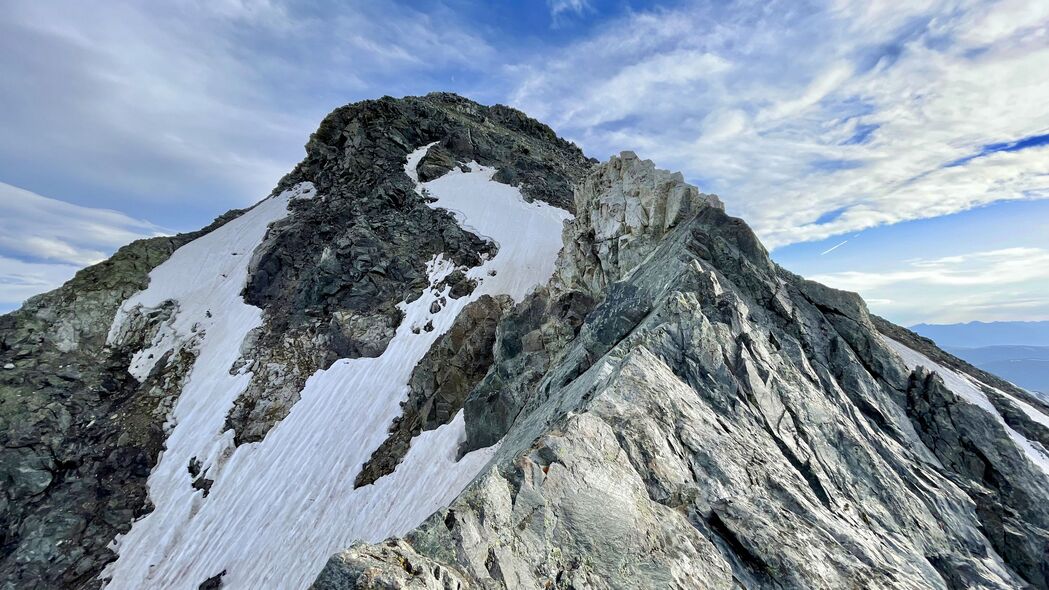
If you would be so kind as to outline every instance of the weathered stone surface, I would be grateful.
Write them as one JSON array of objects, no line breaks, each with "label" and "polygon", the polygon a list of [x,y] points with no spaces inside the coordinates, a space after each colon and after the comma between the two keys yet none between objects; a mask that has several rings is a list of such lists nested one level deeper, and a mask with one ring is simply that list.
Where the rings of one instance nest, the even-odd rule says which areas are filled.
[{"label": "weathered stone surface", "polygon": [[[454,166],[473,161],[500,169],[498,180],[519,185],[526,196],[570,209],[571,187],[592,165],[575,146],[559,138],[548,128],[505,106],[486,107],[450,94],[433,94],[422,97],[365,101],[338,109],[326,118],[306,146],[307,158],[282,180],[277,190],[308,180],[316,186],[318,198],[293,202],[294,213],[276,224],[254,257],[244,299],[265,310],[265,324],[245,359],[254,369],[252,384],[238,400],[226,423],[235,430],[237,443],[260,440],[294,405],[306,377],[340,359],[381,354],[400,320],[396,304],[414,296],[426,286],[425,262],[441,253],[462,269],[480,265],[482,255],[494,255],[497,247],[461,228],[450,213],[429,207],[402,169],[409,151],[436,142],[416,168],[421,180],[436,178]],[[447,280],[455,282],[450,297],[461,297],[476,286],[460,272]]]},{"label": "weathered stone surface", "polygon": [[373,454],[356,478],[355,487],[374,483],[378,478],[393,472],[408,451],[412,439],[425,430],[431,430],[449,422],[461,410],[466,397],[486,374],[493,361],[493,349],[497,324],[512,302],[508,296],[493,297],[484,295],[465,307],[456,318],[450,329],[438,338],[414,370],[409,382],[410,392],[407,399],[402,403],[403,413],[392,426],[390,435]]},{"label": "weathered stone surface", "polygon": [[471,294],[477,285],[477,281],[466,276],[462,270],[458,269],[453,271],[436,286],[441,291],[445,286],[450,287],[448,296],[453,299],[457,299],[464,296]]},{"label": "weathered stone surface", "polygon": [[685,183],[681,174],[655,168],[653,161],[640,159],[632,152],[624,152],[592,170],[574,193],[576,221],[565,229],[565,252],[560,261],[555,285],[567,290],[578,289],[593,295],[600,293],[610,284],[624,277],[641,263],[667,233],[681,222],[692,218],[701,208],[709,206],[724,208],[717,196],[703,194],[695,187]]},{"label": "weathered stone surface", "polygon": [[[963,401],[946,387],[939,376],[920,368],[911,375],[907,409],[923,441],[975,503],[985,534],[998,553],[1027,581],[1040,589],[1049,586],[1049,499],[1049,487],[1044,486],[1043,475],[1013,443],[1004,428],[985,411]],[[978,585],[978,580],[963,580],[968,588]]]},{"label": "weathered stone surface", "polygon": [[549,368],[552,361],[577,334],[583,322],[583,318],[593,306],[593,300],[587,295],[577,292],[566,293],[554,300],[547,289],[540,289],[515,307],[500,323],[497,329],[494,351],[495,362],[485,377],[471,392],[464,403],[467,437],[462,453],[494,444],[503,436],[524,408],[534,389]]},{"label": "weathered stone surface", "polygon": [[[876,587],[880,588],[1047,587],[1042,565],[1049,543],[1042,505],[1049,478],[1022,453],[988,412],[959,400],[929,375],[912,374],[878,334],[890,330],[869,315],[860,297],[814,284],[777,267],[745,223],[726,215],[712,199],[667,223],[627,223],[626,211],[641,211],[637,203],[582,211],[583,203],[622,193],[625,174],[577,203],[577,219],[567,232],[554,284],[515,307],[499,324],[492,369],[465,402],[469,448],[502,441],[490,467],[458,499],[380,556],[361,545],[329,564],[329,571],[353,571],[365,553],[372,567],[391,572],[399,560],[430,560],[462,577],[466,588],[608,587],[807,588]],[[557,315],[559,297],[585,297],[583,317],[575,324]],[[621,162],[601,166],[591,178],[602,178]],[[647,184],[637,201],[655,198]]]},{"label": "weathered stone surface", "polygon": [[378,546],[361,545],[353,547],[332,558],[313,585],[313,590],[333,590],[347,588],[362,590],[461,590],[467,587],[463,579],[451,570],[415,553],[404,541],[392,541]]},{"label": "weathered stone surface", "polygon": [[207,579],[198,586],[198,590],[220,590],[223,586],[222,579],[226,572],[224,571]]},{"label": "weathered stone surface", "polygon": [[450,150],[439,144],[430,148],[420,161],[417,168],[418,177],[421,182],[428,182],[440,177],[454,168],[457,163],[453,154]]},{"label": "weathered stone surface", "polygon": [[142,348],[171,313],[170,306],[133,313],[128,325],[136,328],[117,335],[114,346],[106,346],[106,337],[120,303],[148,284],[148,273],[181,245],[239,215],[232,211],[201,232],[137,241],[121,249],[109,260],[85,269],[59,289],[30,299],[19,310],[0,317],[0,362],[13,367],[0,373],[0,486],[4,491],[0,505],[0,588],[93,588],[101,585],[96,574],[116,556],[107,547],[116,534],[129,530],[132,520],[151,510],[145,481],[164,444],[163,424],[195,356],[190,344],[158,360],[153,372],[141,384],[128,373],[131,352]]}]

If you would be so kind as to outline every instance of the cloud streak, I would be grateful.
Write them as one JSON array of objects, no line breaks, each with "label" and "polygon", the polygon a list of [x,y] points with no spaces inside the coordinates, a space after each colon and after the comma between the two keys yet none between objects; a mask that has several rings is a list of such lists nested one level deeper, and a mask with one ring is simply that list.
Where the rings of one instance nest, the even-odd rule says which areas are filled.
[{"label": "cloud streak", "polygon": [[[998,2],[931,2],[915,3],[856,2],[812,3],[803,8],[792,2],[774,2],[763,11],[741,2],[716,6],[706,3],[629,15],[527,71],[513,98],[525,111],[538,111],[600,157],[627,147],[678,170],[723,197],[731,210],[747,219],[770,247],[820,239],[875,226],[944,215],[1001,200],[1049,198],[1049,148],[1044,143],[959,161],[994,144],[1004,145],[1049,130],[1049,80],[1041,73],[1049,62],[1049,47],[1042,41],[1049,24],[1049,8],[1005,0]],[[844,212],[828,222],[818,222],[824,213],[837,210]]]},{"label": "cloud streak", "polygon": [[888,269],[876,272],[850,271],[813,275],[808,278],[834,287],[861,293],[875,311],[892,314],[904,321],[938,321],[943,322],[966,321],[976,317],[992,320],[1025,317],[1031,319],[1049,318],[1049,297],[1037,286],[1049,283],[1049,250],[1043,248],[1015,247],[928,259],[916,258],[896,269]]},{"label": "cloud streak", "polygon": [[0,183],[0,253],[25,260],[48,261],[73,265],[87,265],[99,262],[118,247],[136,239],[169,233],[147,221],[134,219],[118,211],[84,207],[45,197],[4,183]]},{"label": "cloud streak", "polygon": [[135,219],[117,211],[76,206],[0,182],[0,313],[16,308],[27,298],[59,287],[81,268],[102,261],[115,250],[135,239],[167,233],[163,229],[141,219]]},{"label": "cloud streak", "polygon": [[169,233],[150,222],[135,219],[116,211],[79,206],[43,196],[0,182],[0,312],[14,307],[29,296],[55,288],[70,278],[79,268],[102,261],[117,248],[136,239]]},{"label": "cloud streak", "polygon": [[0,255],[0,314],[16,308],[30,297],[56,288],[72,277],[81,266],[75,265],[28,262]]},{"label": "cloud streak", "polygon": [[849,240],[844,240],[821,252],[820,255],[822,256],[827,254],[846,244]]}]

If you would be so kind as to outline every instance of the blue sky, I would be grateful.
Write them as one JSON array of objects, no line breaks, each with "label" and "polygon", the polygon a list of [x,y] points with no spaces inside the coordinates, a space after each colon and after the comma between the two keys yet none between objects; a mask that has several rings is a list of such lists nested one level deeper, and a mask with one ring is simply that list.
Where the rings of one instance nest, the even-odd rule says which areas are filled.
[{"label": "blue sky", "polygon": [[302,157],[305,140],[325,114],[341,104],[367,98],[453,90],[485,103],[509,103],[550,124],[597,159],[629,148],[722,197],[730,211],[747,219],[780,262],[795,272],[864,294],[874,311],[901,323],[1049,318],[1049,36],[1049,2],[934,0],[907,2],[843,0],[629,2],[588,0],[368,2],[266,0],[74,1],[8,0],[0,15],[0,261],[0,309],[11,309],[27,296],[51,288],[134,237],[199,228],[222,211],[258,201]]}]

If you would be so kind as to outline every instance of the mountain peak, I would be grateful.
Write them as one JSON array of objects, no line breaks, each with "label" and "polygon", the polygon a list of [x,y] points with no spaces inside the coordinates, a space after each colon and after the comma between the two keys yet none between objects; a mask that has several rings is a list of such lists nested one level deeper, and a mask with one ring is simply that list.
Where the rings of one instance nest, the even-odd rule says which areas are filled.
[{"label": "mountain peak", "polygon": [[703,194],[695,187],[686,183],[681,174],[658,169],[651,160],[642,160],[634,152],[625,151],[592,169],[574,191],[576,219],[564,236],[565,249],[559,262],[555,283],[563,290],[578,289],[595,296],[603,292],[608,285],[623,279],[649,256],[672,229],[696,216],[703,207],[724,208],[717,196]]},{"label": "mountain peak", "polygon": [[140,242],[0,322],[3,445],[0,466],[5,481],[3,577],[19,587],[429,588],[822,587],[1049,587],[1045,556],[1049,541],[1049,406],[1019,389],[967,365],[913,333],[869,315],[861,297],[805,280],[777,266],[745,221],[727,215],[720,200],[628,151],[599,164],[544,125],[507,106],[486,107],[452,93],[347,104],[328,115],[306,145],[306,156],[266,199],[193,235]]}]

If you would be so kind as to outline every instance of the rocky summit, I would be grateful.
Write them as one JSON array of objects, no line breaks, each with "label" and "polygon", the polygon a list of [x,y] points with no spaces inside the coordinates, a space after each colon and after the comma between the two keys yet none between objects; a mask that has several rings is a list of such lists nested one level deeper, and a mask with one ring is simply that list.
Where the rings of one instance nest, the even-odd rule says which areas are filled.
[{"label": "rocky summit", "polygon": [[353,103],[328,115],[306,145],[306,157],[257,206],[225,214],[200,232],[135,242],[0,321],[0,588],[582,589],[589,588],[1049,588],[1049,408],[1040,399],[939,349],[934,343],[868,313],[862,298],[803,279],[776,265],[745,222],[726,214],[721,200],[628,151],[600,163],[520,111],[444,94]]}]

